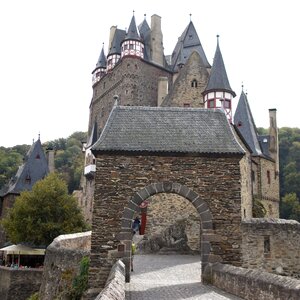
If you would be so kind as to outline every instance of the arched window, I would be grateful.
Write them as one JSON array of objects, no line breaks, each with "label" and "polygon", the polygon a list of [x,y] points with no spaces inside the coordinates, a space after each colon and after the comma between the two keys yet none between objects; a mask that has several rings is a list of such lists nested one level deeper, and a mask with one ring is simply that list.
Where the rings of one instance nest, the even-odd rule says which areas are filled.
[{"label": "arched window", "polygon": [[197,81],[198,80],[194,79],[193,80],[191,83],[191,87],[193,87],[197,88]]}]

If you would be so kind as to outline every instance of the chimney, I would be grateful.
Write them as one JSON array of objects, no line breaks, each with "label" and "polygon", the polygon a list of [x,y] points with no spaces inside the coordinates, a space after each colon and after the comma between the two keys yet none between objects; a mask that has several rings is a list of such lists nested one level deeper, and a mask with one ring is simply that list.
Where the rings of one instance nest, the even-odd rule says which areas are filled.
[{"label": "chimney", "polygon": [[161,29],[161,17],[157,15],[152,15],[151,20],[151,38],[150,42],[151,52],[151,61],[156,64],[162,66],[163,66],[164,62],[163,43],[163,37]]},{"label": "chimney", "polygon": [[47,160],[48,164],[49,172],[52,173],[55,171],[54,157],[55,151],[54,152],[53,148],[47,148],[46,153]]},{"label": "chimney", "polygon": [[158,80],[158,93],[157,106],[161,106],[161,105],[165,98],[168,93],[168,78],[166,77],[159,77]]},{"label": "chimney", "polygon": [[110,48],[111,50],[113,40],[117,27],[118,26],[111,26],[110,31],[109,39],[108,52],[109,54]]},{"label": "chimney", "polygon": [[270,138],[269,151],[271,158],[275,160],[276,162],[276,171],[279,172],[279,156],[278,137],[277,119],[276,116],[276,109],[269,109],[269,122],[270,120],[269,134]]}]

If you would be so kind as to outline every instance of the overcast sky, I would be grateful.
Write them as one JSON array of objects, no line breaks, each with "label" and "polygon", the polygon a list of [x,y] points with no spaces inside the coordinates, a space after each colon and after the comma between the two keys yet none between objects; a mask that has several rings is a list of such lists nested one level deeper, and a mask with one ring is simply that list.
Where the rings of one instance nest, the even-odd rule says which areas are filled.
[{"label": "overcast sky", "polygon": [[148,1],[54,0],[2,0],[0,4],[0,109],[0,146],[8,147],[20,144],[30,144],[37,139],[40,132],[42,142],[68,136],[77,131],[87,131],[88,126],[89,106],[92,95],[91,76],[104,42],[106,55],[110,27],[115,24],[121,29],[128,28],[134,9],[137,24],[142,23],[145,13],[149,26],[153,13],[161,17],[165,54],[171,54],[179,37],[190,21],[190,14],[209,62],[212,64],[216,45],[216,34],[220,35],[220,46],[230,83],[237,96],[234,100],[234,109],[238,101],[243,83],[257,127],[268,127],[268,108],[277,108],[278,127],[300,127],[299,115],[300,109],[300,45],[299,40],[300,22],[298,4],[298,0],[211,0],[207,1],[195,0],[177,2],[157,0]]}]

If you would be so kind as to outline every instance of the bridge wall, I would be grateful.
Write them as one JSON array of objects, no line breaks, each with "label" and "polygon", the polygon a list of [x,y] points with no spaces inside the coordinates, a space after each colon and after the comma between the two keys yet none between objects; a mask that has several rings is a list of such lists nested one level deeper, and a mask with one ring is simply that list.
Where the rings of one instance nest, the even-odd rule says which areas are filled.
[{"label": "bridge wall", "polygon": [[243,243],[242,242],[243,267],[251,269],[260,269],[272,273],[294,277],[300,279],[300,223],[294,220],[274,219],[250,219],[242,222],[241,226]]},{"label": "bridge wall", "polygon": [[269,273],[261,270],[251,270],[230,265],[224,265],[219,263],[207,265],[205,273],[205,282],[213,285],[227,292],[238,296],[244,299],[250,300],[289,299],[300,299],[300,281],[290,277],[286,277]]}]

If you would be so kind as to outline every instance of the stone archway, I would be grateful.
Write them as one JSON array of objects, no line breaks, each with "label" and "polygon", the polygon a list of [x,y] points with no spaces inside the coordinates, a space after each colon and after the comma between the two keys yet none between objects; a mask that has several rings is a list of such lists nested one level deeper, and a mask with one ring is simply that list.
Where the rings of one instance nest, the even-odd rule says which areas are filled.
[{"label": "stone archway", "polygon": [[134,193],[123,213],[121,226],[122,230],[119,237],[127,237],[127,239],[120,239],[121,243],[125,244],[125,251],[123,260],[126,266],[126,282],[130,282],[130,261],[131,251],[132,235],[130,234],[132,230],[132,222],[135,212],[143,201],[156,194],[161,193],[171,193],[179,195],[186,199],[195,207],[199,214],[201,225],[201,253],[202,269],[203,271],[209,261],[209,257],[211,249],[210,240],[214,234],[212,220],[212,215],[206,202],[201,199],[200,196],[191,189],[184,185],[174,182],[163,182],[161,183],[153,183]]}]

